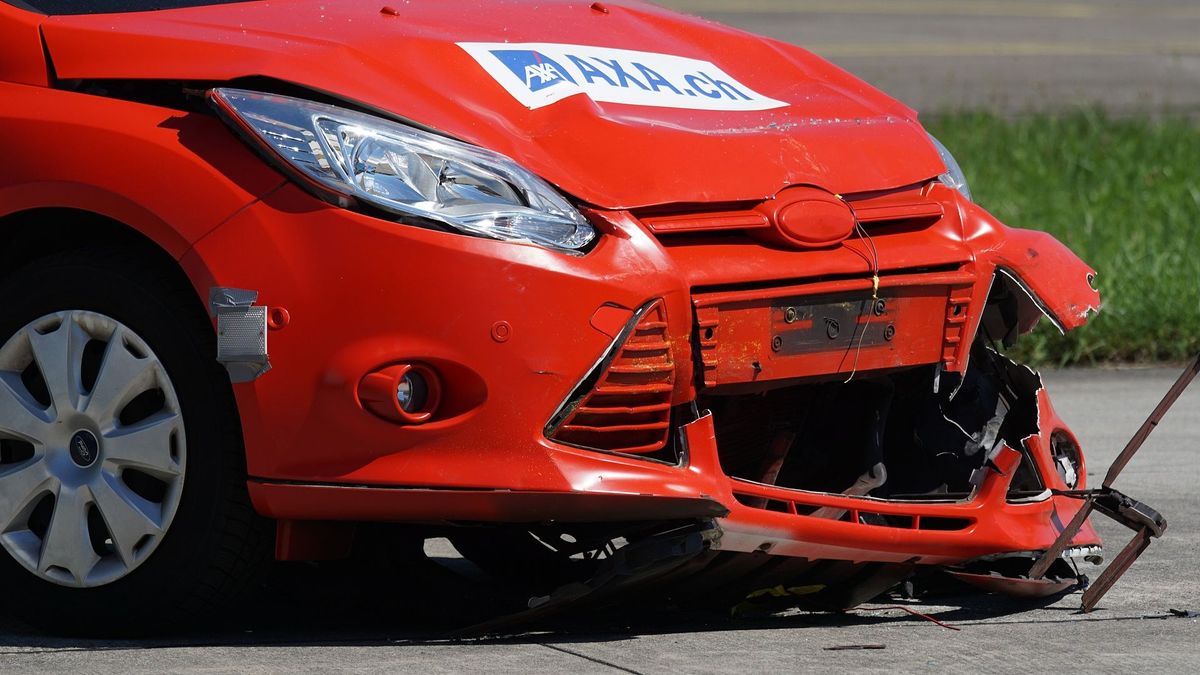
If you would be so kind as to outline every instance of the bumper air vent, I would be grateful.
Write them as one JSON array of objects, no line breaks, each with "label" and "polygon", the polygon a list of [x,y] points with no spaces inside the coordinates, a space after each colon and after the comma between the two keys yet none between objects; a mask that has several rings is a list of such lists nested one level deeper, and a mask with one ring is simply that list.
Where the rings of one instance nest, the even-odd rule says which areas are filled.
[{"label": "bumper air vent", "polygon": [[546,434],[551,440],[578,447],[630,454],[650,454],[663,449],[668,441],[671,422],[671,403],[675,380],[672,352],[668,338],[665,308],[662,300],[654,300],[642,307],[614,342],[610,350],[584,379],[547,425]]}]

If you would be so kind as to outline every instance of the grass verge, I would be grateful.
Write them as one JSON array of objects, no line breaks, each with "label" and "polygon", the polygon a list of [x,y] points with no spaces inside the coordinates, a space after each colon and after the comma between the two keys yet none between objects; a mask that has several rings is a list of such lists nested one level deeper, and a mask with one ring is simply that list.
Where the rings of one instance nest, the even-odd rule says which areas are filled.
[{"label": "grass verge", "polygon": [[1089,324],[1062,337],[1046,321],[1017,345],[1018,356],[1031,363],[1058,365],[1185,360],[1200,350],[1200,125],[1183,120],[1109,119],[1102,113],[1088,110],[1053,116],[1034,116],[1010,120],[983,113],[959,113],[923,118],[926,127],[953,151],[966,173],[976,201],[1011,226],[1048,230],[1097,270],[1104,308]]}]

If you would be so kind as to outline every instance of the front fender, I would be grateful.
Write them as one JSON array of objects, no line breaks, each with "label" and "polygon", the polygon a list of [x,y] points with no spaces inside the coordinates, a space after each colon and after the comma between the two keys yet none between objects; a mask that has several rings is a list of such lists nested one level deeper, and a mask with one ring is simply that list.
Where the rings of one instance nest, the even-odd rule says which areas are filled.
[{"label": "front fender", "polygon": [[977,262],[993,267],[996,274],[1005,276],[1022,289],[1032,304],[1063,333],[1085,324],[1101,307],[1100,294],[1095,287],[1096,271],[1050,234],[1044,232],[1007,227],[981,208],[967,203],[963,208],[964,236],[976,251]]},{"label": "front fender", "polygon": [[178,259],[189,246],[256,199],[285,181],[221,123],[211,116],[87,94],[0,82],[0,141],[19,160],[0,165],[0,216],[41,208],[71,208],[104,215],[139,231]]}]

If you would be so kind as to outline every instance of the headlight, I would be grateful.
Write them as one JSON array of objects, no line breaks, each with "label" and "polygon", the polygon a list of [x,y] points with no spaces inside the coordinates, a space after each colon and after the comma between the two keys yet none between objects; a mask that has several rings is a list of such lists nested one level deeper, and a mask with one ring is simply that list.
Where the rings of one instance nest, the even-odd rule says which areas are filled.
[{"label": "headlight", "polygon": [[967,200],[971,200],[972,196],[964,174],[961,168],[949,150],[937,139],[931,135],[928,136],[938,151],[941,158],[947,169],[946,173],[939,176],[940,182],[959,191]]},{"label": "headlight", "polygon": [[572,253],[588,245],[596,236],[593,228],[574,207],[547,183],[503,155],[374,116],[295,98],[220,87],[208,95],[219,112],[273,160],[321,198],[347,208],[359,202],[393,214],[433,221],[465,233],[508,241],[526,242]]}]

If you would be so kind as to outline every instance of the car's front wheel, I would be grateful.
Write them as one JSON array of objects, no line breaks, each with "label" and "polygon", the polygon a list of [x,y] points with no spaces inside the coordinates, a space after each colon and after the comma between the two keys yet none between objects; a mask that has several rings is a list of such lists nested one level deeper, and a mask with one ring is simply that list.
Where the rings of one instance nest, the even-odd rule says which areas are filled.
[{"label": "car's front wheel", "polygon": [[0,521],[0,581],[17,616],[57,632],[101,634],[170,630],[216,606],[249,580],[265,559],[267,526],[254,514],[247,500],[239,429],[227,379],[213,359],[211,328],[195,309],[195,295],[171,276],[120,250],[64,253],[29,265],[0,284]]}]

